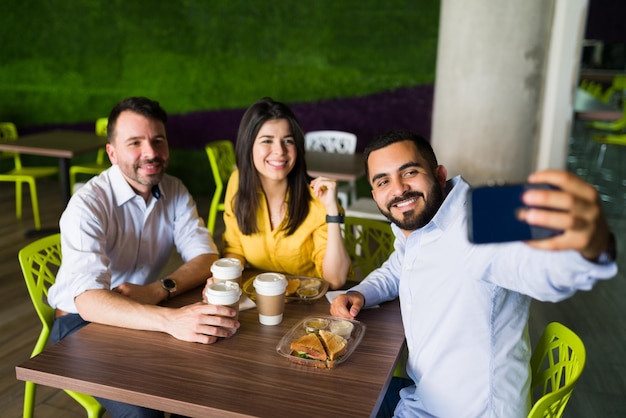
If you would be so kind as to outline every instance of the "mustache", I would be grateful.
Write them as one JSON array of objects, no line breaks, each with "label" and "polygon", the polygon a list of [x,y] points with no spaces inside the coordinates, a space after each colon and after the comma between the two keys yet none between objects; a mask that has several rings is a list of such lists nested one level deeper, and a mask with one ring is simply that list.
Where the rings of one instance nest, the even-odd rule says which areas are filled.
[{"label": "mustache", "polygon": [[420,192],[416,191],[408,191],[392,200],[387,204],[387,210],[390,210],[393,205],[402,201],[413,198],[423,198],[424,194]]},{"label": "mustache", "polygon": [[138,166],[157,163],[158,164],[164,164],[165,162],[164,158],[156,157],[151,159],[142,160],[138,162]]}]

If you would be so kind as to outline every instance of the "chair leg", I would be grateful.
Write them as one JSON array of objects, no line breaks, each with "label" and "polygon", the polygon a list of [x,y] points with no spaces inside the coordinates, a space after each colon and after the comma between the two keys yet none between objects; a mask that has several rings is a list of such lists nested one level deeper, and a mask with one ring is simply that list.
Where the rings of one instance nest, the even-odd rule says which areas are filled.
[{"label": "chair leg", "polygon": [[23,417],[26,418],[32,418],[34,414],[34,407],[36,395],[36,384],[32,382],[27,381],[25,384],[24,398]]},{"label": "chair leg", "polygon": [[22,218],[22,182],[18,180],[15,183],[16,206],[16,217],[18,220]]},{"label": "chair leg", "polygon": [[39,211],[38,198],[37,193],[36,184],[34,179],[30,179],[28,182],[30,186],[30,192],[31,196],[32,208],[33,215],[35,227],[36,231],[41,229],[41,224]]}]

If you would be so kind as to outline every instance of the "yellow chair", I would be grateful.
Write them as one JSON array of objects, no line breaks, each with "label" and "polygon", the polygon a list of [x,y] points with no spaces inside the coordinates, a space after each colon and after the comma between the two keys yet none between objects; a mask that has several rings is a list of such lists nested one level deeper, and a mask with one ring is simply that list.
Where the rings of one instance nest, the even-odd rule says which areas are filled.
[{"label": "yellow chair", "polygon": [[[17,219],[22,219],[22,183],[27,183],[30,188],[30,192],[35,229],[40,231],[41,225],[38,201],[38,197],[36,187],[36,179],[57,175],[60,171],[55,167],[43,167],[23,166],[20,157],[19,153],[0,151],[0,160],[8,159],[12,159],[14,168],[4,173],[0,173],[0,181],[5,182],[15,182],[16,206],[16,215]],[[5,141],[13,141],[18,139],[17,129],[14,124],[10,122],[0,122],[0,140]]]},{"label": "yellow chair", "polygon": [[533,352],[530,363],[532,376],[531,385],[531,395],[535,401],[527,418],[556,418],[561,417],[573,390],[584,368],[586,359],[586,351],[582,340],[572,331],[560,323],[552,322],[547,325]]},{"label": "yellow chair", "polygon": [[212,173],[216,187],[210,205],[207,223],[207,227],[212,235],[214,234],[217,213],[225,210],[224,199],[225,186],[236,165],[235,153],[233,143],[229,140],[222,140],[209,143],[205,148],[210,164]]},{"label": "yellow chair", "polygon": [[[88,163],[73,165],[71,166],[69,171],[70,177],[70,191],[74,193],[74,187],[76,183],[77,175],[81,174],[94,176],[99,174],[111,166],[110,162],[106,153],[106,148],[102,147],[97,152],[96,161],[92,163]],[[100,118],[96,120],[95,129],[96,134],[100,136],[107,137],[107,132],[108,118]]]},{"label": "yellow chair", "polygon": [[[54,311],[47,303],[48,288],[53,284],[62,259],[60,237],[58,233],[30,243],[19,251],[18,258],[23,275],[33,304],[42,324],[42,329],[31,356],[33,357],[41,352],[46,345],[54,318]],[[102,417],[105,411],[103,407],[92,396],[68,390],[64,391],[84,407],[89,417]],[[33,417],[36,394],[36,385],[32,382],[26,382],[25,387],[23,417]]]}]

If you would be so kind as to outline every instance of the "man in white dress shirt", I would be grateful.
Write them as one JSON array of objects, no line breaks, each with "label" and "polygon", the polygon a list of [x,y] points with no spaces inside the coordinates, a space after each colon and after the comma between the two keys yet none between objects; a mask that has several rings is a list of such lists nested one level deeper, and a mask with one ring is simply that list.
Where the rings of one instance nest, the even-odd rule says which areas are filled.
[{"label": "man in white dress shirt", "polygon": [[336,298],[331,305],[331,315],[354,319],[362,308],[399,297],[408,350],[407,372],[414,384],[402,389],[394,415],[400,417],[526,417],[530,407],[529,387],[530,379],[529,361],[531,353],[527,325],[531,298],[547,301],[557,301],[567,298],[579,290],[588,290],[600,279],[606,279],[616,275],[615,242],[602,212],[597,193],[593,187],[570,173],[550,170],[533,173],[527,180],[531,183],[550,183],[561,190],[529,190],[522,195],[525,205],[559,209],[555,211],[535,209],[526,210],[519,215],[530,224],[563,230],[564,234],[540,241],[477,245],[469,242],[467,236],[466,198],[469,186],[460,176],[447,181],[446,167],[439,165],[429,143],[411,132],[393,131],[375,138],[365,151],[366,172],[380,211],[390,219],[395,237],[395,251],[385,263],[347,293]]},{"label": "man in white dress shirt", "polygon": [[[54,343],[91,322],[142,330],[165,332],[180,340],[209,344],[221,337],[230,337],[239,324],[233,317],[236,312],[228,307],[209,305],[201,302],[176,309],[158,306],[159,302],[204,284],[211,275],[210,267],[219,256],[217,248],[197,211],[194,200],[180,180],[164,173],[170,158],[165,126],[167,116],[159,103],[146,98],[133,97],[124,100],[114,107],[108,118],[108,142],[106,149],[113,166],[92,179],[73,196],[60,220],[63,261],[54,284],[49,290],[49,304],[57,310],[49,342]],[[99,398],[111,416],[164,417],[162,412]],[[184,263],[173,272],[162,272],[175,247]]]}]

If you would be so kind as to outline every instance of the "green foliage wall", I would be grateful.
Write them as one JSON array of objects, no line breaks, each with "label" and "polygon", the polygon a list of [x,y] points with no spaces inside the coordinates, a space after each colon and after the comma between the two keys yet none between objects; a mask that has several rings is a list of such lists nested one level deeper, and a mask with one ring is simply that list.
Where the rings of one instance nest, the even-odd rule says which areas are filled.
[{"label": "green foliage wall", "polygon": [[4,0],[0,5],[0,120],[11,120],[20,127],[51,123],[71,123],[91,121],[107,113],[122,97],[143,95],[159,100],[170,114],[212,109],[243,108],[262,96],[269,95],[286,102],[304,102],[327,98],[355,96],[433,82],[435,69],[439,0],[276,0],[272,1],[248,0]]}]

